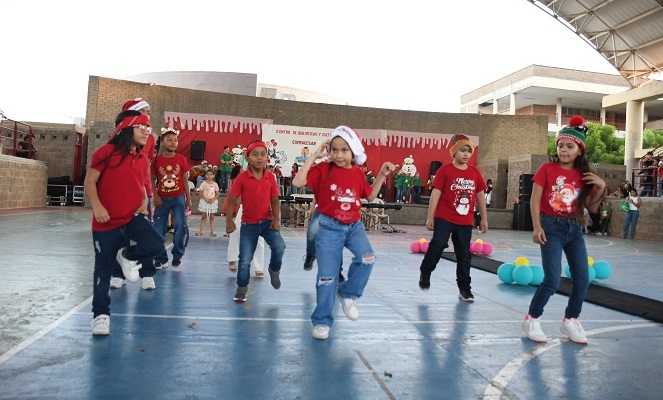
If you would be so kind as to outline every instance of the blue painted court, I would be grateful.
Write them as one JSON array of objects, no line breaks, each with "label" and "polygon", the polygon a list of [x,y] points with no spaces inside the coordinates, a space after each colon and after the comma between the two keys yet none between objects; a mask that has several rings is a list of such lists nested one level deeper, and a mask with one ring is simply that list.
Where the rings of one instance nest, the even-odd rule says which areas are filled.
[{"label": "blue painted court", "polygon": [[[182,266],[157,272],[155,290],[147,292],[134,283],[112,291],[111,335],[93,338],[90,327],[93,259],[89,210],[69,207],[0,214],[0,253],[4,259],[0,267],[2,314],[0,318],[0,399],[470,399],[660,399],[663,364],[663,324],[586,302],[580,318],[590,338],[587,346],[571,343],[558,331],[567,296],[553,295],[543,317],[543,328],[550,341],[542,346],[525,339],[520,326],[535,287],[502,284],[494,274],[472,269],[475,303],[460,302],[455,282],[455,264],[443,259],[431,277],[431,289],[423,292],[417,285],[422,255],[410,253],[410,242],[431,235],[421,226],[398,226],[402,233],[368,232],[378,258],[364,296],[359,300],[360,320],[347,321],[338,303],[329,341],[312,339],[310,315],[315,305],[315,273],[302,269],[306,230],[302,227],[283,227],[287,247],[281,276],[282,288],[274,291],[267,279],[252,279],[247,303],[234,303],[235,278],[226,266],[227,237],[191,237]],[[663,254],[660,243],[632,241],[611,237],[587,236],[590,257],[611,262],[614,275],[598,284],[663,302],[660,259]],[[531,242],[531,232],[495,230],[480,237],[494,246],[493,259],[510,262],[520,255],[540,263],[538,246]],[[199,217],[191,216],[188,223],[197,229]],[[217,231],[223,231],[223,218],[217,218]],[[345,265],[349,265],[350,253],[345,253]]]}]

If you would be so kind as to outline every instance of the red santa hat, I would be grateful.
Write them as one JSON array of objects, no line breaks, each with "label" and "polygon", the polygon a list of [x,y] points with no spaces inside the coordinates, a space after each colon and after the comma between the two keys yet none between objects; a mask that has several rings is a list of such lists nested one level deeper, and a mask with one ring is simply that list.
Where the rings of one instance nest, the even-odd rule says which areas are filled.
[{"label": "red santa hat", "polygon": [[122,111],[133,110],[139,111],[147,107],[149,107],[149,105],[146,101],[139,97],[128,101],[124,103],[122,107]]}]

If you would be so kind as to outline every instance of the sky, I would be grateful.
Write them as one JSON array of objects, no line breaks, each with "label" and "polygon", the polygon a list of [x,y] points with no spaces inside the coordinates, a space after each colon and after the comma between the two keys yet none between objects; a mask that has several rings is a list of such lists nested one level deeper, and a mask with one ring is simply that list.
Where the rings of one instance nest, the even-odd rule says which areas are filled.
[{"label": "sky", "polygon": [[0,108],[6,117],[20,121],[73,123],[75,118],[85,118],[89,75],[121,79],[140,73],[170,71],[212,71],[256,73],[258,82],[304,89],[344,100],[354,106],[437,112],[459,112],[462,95],[532,64],[613,74],[618,73],[599,53],[564,26],[527,0],[446,0],[442,1],[340,0],[329,2],[294,0],[191,0],[186,2],[169,0],[114,1],[64,0],[0,0]]}]

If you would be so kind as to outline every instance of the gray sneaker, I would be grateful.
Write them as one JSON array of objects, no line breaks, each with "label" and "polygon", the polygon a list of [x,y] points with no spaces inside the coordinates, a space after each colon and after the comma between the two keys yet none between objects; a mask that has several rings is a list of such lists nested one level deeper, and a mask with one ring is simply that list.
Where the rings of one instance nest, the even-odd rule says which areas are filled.
[{"label": "gray sneaker", "polygon": [[272,271],[271,268],[268,268],[268,273],[269,271],[271,285],[276,289],[278,289],[281,287],[280,276],[279,278],[280,272],[278,271]]}]

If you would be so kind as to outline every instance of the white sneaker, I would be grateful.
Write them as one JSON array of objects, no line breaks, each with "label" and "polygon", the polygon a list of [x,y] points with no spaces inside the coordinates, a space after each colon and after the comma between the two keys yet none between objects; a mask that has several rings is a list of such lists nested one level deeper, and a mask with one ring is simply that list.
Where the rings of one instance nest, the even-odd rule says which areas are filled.
[{"label": "white sneaker", "polygon": [[92,330],[92,335],[109,335],[110,321],[110,316],[102,314],[95,317],[91,324]]},{"label": "white sneaker", "polygon": [[531,340],[538,343],[546,343],[547,339],[541,328],[541,323],[540,318],[533,318],[528,314],[522,324],[522,328],[527,337]]},{"label": "white sneaker", "polygon": [[312,332],[312,336],[317,339],[324,340],[328,339],[330,330],[329,326],[323,325],[315,325]]},{"label": "white sneaker", "polygon": [[343,311],[347,318],[353,321],[357,320],[359,317],[359,313],[356,301],[355,299],[342,297],[340,293],[337,292],[338,297],[342,305]]},{"label": "white sneaker", "polygon": [[141,278],[142,282],[141,287],[146,290],[152,290],[156,289],[155,281],[154,281],[153,277],[145,277]]},{"label": "white sneaker", "polygon": [[136,261],[132,261],[127,259],[123,256],[123,252],[126,248],[119,249],[117,254],[116,259],[121,267],[126,279],[132,282],[137,282],[140,278],[138,270],[143,266]]},{"label": "white sneaker", "polygon": [[117,289],[122,288],[125,284],[125,280],[119,277],[112,277],[110,281],[110,288]]},{"label": "white sneaker", "polygon": [[562,325],[561,323],[560,331],[568,337],[572,341],[579,344],[586,344],[588,343],[584,329],[580,323],[577,318],[573,318],[569,319],[563,318]]}]

